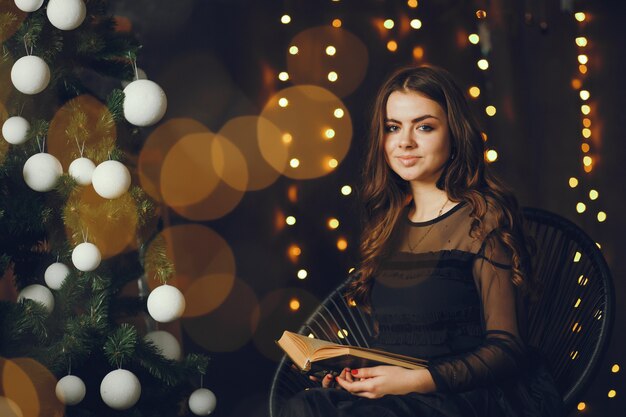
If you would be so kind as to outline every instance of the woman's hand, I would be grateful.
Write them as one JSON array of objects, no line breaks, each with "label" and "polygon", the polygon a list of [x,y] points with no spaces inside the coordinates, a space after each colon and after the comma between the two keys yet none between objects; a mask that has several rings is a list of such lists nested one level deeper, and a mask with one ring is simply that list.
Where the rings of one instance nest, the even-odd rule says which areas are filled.
[{"label": "woman's hand", "polygon": [[411,370],[396,366],[375,366],[377,367],[364,368],[352,370],[349,378],[344,376],[344,372],[336,378],[338,385],[349,392],[355,395],[367,398],[379,398],[387,394],[404,395],[412,392],[425,393],[435,391],[436,387],[429,371],[425,369]]},{"label": "woman's hand", "polygon": [[[336,379],[333,375],[329,373],[322,378],[321,382],[322,388],[337,388],[339,389],[342,388],[336,385]],[[341,373],[336,377],[352,382],[356,381],[356,379],[352,377],[350,368],[344,368]],[[320,379],[314,376],[309,376],[310,379],[318,383]]]}]

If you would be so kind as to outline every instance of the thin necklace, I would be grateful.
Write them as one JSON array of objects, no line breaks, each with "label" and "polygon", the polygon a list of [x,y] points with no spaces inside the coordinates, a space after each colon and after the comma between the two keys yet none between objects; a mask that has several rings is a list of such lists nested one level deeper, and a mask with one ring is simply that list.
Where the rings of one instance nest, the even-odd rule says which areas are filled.
[{"label": "thin necklace", "polygon": [[[418,241],[415,245],[411,245],[411,238],[410,240],[411,235],[410,230],[408,236],[407,243],[409,247],[410,252],[416,253],[415,252],[415,250],[428,235],[435,224],[435,222],[433,222],[429,227],[425,233]],[[446,200],[441,208],[438,213],[437,218],[441,216],[444,209],[448,202],[448,198]]]}]

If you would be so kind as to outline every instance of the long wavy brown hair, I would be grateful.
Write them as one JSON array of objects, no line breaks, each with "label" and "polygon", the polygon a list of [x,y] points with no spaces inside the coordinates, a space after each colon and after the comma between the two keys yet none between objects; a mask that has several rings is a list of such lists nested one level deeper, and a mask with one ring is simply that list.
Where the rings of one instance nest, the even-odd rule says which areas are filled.
[{"label": "long wavy brown hair", "polygon": [[420,93],[435,101],[445,110],[450,131],[451,153],[455,157],[449,159],[437,183],[438,188],[446,191],[450,200],[456,202],[467,201],[471,208],[472,224],[470,234],[481,239],[487,236],[483,220],[487,211],[487,200],[495,207],[497,227],[487,238],[501,243],[510,252],[512,260],[513,282],[528,295],[533,295],[537,287],[531,275],[530,256],[532,245],[523,230],[523,218],[516,199],[503,183],[492,174],[484,159],[485,145],[480,128],[471,111],[462,91],[454,81],[450,73],[441,68],[430,66],[402,68],[394,72],[381,87],[374,101],[365,162],[362,175],[363,227],[360,244],[361,260],[354,279],[348,287],[347,295],[360,306],[371,312],[370,292],[373,277],[376,273],[381,261],[390,249],[392,233],[404,208],[411,199],[409,183],[393,172],[386,161],[384,149],[384,131],[387,101],[390,95],[395,91]]}]

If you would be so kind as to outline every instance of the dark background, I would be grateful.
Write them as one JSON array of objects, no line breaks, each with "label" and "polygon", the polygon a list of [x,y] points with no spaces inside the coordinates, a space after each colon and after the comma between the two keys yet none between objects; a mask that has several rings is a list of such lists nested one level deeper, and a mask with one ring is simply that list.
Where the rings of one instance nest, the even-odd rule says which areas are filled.
[{"label": "dark background", "polygon": [[[138,63],[168,94],[168,111],[164,119],[183,117],[194,118],[215,132],[234,116],[258,115],[269,98],[279,90],[294,84],[277,80],[277,73],[287,70],[287,49],[293,36],[313,26],[328,25],[336,17],[366,45],[369,55],[365,77],[356,90],[341,98],[352,116],[353,133],[350,151],[334,172],[318,179],[296,180],[282,177],[265,190],[247,192],[237,207],[222,218],[204,223],[224,238],[234,253],[237,268],[235,289],[221,307],[204,317],[182,320],[181,334],[186,352],[207,350],[184,330],[190,321],[206,330],[208,338],[243,339],[234,350],[208,351],[213,360],[204,384],[219,398],[215,416],[266,416],[269,388],[279,354],[273,343],[283,329],[296,330],[321,299],[342,280],[357,258],[358,223],[356,193],[343,197],[338,190],[345,183],[357,187],[370,101],[384,76],[400,64],[429,63],[449,68],[464,89],[477,84],[483,93],[472,104],[488,136],[488,144],[499,152],[494,168],[513,189],[522,205],[544,208],[574,221],[601,245],[614,277],[617,303],[616,320],[611,345],[588,392],[580,400],[586,402],[586,410],[571,415],[618,416],[626,409],[624,371],[611,373],[614,363],[624,367],[624,264],[618,261],[624,253],[622,234],[626,230],[623,215],[626,171],[623,120],[626,62],[623,43],[626,39],[624,1],[502,0],[483,1],[421,0],[416,10],[407,6],[406,1],[346,0],[284,1],[198,0],[154,1],[113,1],[115,14],[128,18],[143,47]],[[591,94],[593,172],[583,172],[581,100],[571,82],[577,77]],[[479,71],[475,62],[482,57],[480,47],[467,43],[467,34],[477,32],[476,9],[487,10],[486,27],[491,39],[488,71]],[[375,19],[391,18],[397,21],[402,16],[421,19],[424,27],[402,35],[399,26],[387,32],[376,29]],[[589,57],[588,72],[583,76],[578,72],[577,55],[582,48]],[[290,243],[299,243],[303,253],[294,264],[285,254]],[[288,228],[276,222],[282,212],[297,216],[297,224]],[[168,224],[192,223],[165,209]],[[294,313],[284,306],[293,295],[300,299],[301,308]],[[339,230],[330,231],[324,224],[331,215],[340,220]],[[339,235],[348,240],[348,250],[338,251],[334,244]],[[411,52],[416,44],[424,47],[424,58],[416,61]],[[483,109],[491,103],[499,110],[494,117],[487,117]],[[581,24],[572,17],[575,11],[587,12],[587,20]],[[575,36],[586,36],[589,43],[585,48],[576,47]],[[390,53],[385,46],[390,38],[398,41],[398,50]],[[298,280],[295,272],[303,267],[309,272],[306,280]],[[578,201],[586,202],[587,210],[580,215],[575,211]],[[602,224],[596,220],[597,210],[604,210],[608,217]],[[587,196],[590,189],[598,190],[600,198],[591,202]],[[280,23],[282,14],[289,14],[293,21],[286,26]],[[568,186],[570,176],[580,179],[578,188]],[[289,187],[297,189],[297,199],[289,200]],[[606,395],[612,388],[618,393],[614,399]]]}]

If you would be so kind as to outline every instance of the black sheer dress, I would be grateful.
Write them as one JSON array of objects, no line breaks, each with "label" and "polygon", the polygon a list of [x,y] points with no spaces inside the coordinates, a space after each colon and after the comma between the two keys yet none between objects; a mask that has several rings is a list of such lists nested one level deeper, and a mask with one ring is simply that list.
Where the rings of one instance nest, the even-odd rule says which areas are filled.
[{"label": "black sheer dress", "polygon": [[561,398],[537,355],[525,346],[525,310],[523,298],[511,280],[510,256],[490,233],[496,224],[492,211],[484,217],[486,238],[480,239],[470,235],[471,219],[469,204],[462,202],[434,220],[418,223],[409,221],[407,211],[394,232],[395,250],[381,265],[372,289],[372,304],[379,331],[371,347],[430,360],[429,369],[437,388],[436,392],[425,394],[389,395],[373,400],[355,396],[341,389],[310,389],[297,394],[287,404],[281,416],[319,416],[408,417],[431,416],[521,417],[562,416]]}]

